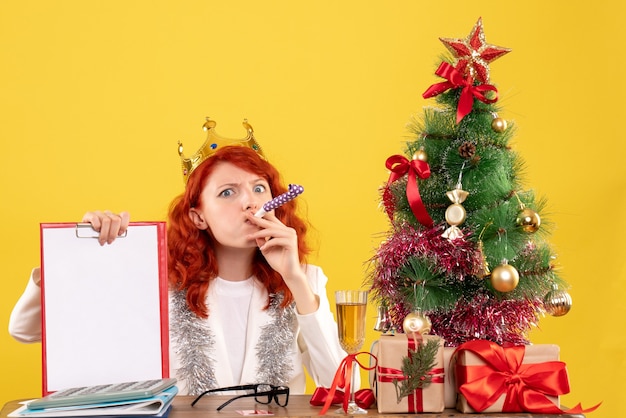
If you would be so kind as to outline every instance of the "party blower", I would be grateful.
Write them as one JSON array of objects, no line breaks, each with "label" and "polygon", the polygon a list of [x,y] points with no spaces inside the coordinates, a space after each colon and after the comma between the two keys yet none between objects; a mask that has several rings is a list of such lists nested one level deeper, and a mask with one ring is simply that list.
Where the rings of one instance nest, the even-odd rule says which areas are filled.
[{"label": "party blower", "polygon": [[292,200],[302,193],[303,193],[304,189],[302,186],[294,184],[289,184],[288,186],[289,190],[267,202],[255,213],[254,217],[263,217],[267,213],[283,205]]}]

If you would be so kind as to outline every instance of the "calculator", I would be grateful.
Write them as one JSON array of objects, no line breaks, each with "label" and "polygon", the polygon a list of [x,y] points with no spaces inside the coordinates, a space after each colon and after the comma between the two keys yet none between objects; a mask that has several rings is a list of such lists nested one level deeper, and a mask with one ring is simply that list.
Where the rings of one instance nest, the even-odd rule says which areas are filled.
[{"label": "calculator", "polygon": [[27,404],[27,409],[41,409],[105,403],[110,402],[133,400],[151,397],[175,385],[177,381],[175,378],[163,378],[161,379],[156,379],[135,381],[120,383],[89,386],[64,389],[32,401]]}]

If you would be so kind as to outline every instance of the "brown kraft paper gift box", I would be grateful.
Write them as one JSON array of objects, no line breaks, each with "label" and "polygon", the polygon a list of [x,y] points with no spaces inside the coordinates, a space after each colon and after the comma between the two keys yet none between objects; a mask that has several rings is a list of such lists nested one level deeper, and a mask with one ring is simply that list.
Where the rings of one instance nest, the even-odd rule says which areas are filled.
[{"label": "brown kraft paper gift box", "polygon": [[[556,345],[548,344],[541,344],[537,345],[526,345],[522,364],[537,364],[552,361],[558,361],[560,348]],[[469,351],[462,351],[453,355],[451,369],[455,371],[456,365],[469,366],[480,366],[486,364],[481,358]],[[457,410],[464,413],[477,413],[469,404],[465,396],[458,392],[457,395]],[[502,412],[506,394],[502,394],[491,406],[480,412],[483,413]],[[557,396],[545,396],[558,407],[560,407],[560,398]],[[459,375],[455,376],[457,390],[463,382],[459,380]]]},{"label": "brown kraft paper gift box", "polygon": [[395,379],[402,380],[402,359],[408,356],[409,345],[412,339],[405,334],[381,335],[376,347],[378,363],[376,370],[375,390],[378,410],[379,413],[408,413],[431,412],[441,412],[445,409],[444,400],[444,379],[443,340],[439,337],[427,335],[423,336],[424,343],[430,339],[439,339],[439,347],[435,360],[435,366],[431,371],[434,380],[425,388],[416,390],[412,395],[402,398],[398,403],[396,388],[392,380]]},{"label": "brown kraft paper gift box", "polygon": [[444,373],[445,377],[444,386],[444,402],[445,408],[449,409],[453,409],[456,407],[457,399],[457,394],[455,381],[454,376],[454,368],[452,362],[453,353],[454,353],[457,347],[444,347],[443,357],[444,359]]}]

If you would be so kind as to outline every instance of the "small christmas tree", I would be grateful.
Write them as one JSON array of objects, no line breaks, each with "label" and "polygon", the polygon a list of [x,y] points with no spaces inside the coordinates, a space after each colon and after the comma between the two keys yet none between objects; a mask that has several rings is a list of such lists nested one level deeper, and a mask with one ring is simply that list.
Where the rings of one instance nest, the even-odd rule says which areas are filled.
[{"label": "small christmas tree", "polygon": [[480,18],[466,39],[440,38],[453,57],[445,58],[434,74],[444,79],[425,90],[424,98],[434,98],[439,106],[425,108],[423,116],[410,124],[413,140],[407,142],[405,155],[393,155],[386,160],[391,177],[381,189],[381,199],[391,224],[387,239],[381,244],[372,260],[369,280],[374,301],[380,305],[378,331],[402,330],[420,323],[420,332],[435,334],[443,338],[448,346],[456,346],[469,340],[484,339],[499,343],[527,344],[530,330],[546,312],[556,316],[566,314],[571,305],[566,283],[557,273],[554,254],[547,240],[549,234],[542,220],[546,202],[523,188],[521,173],[523,166],[521,158],[509,145],[515,131],[513,124],[498,116],[498,93],[496,87],[490,84],[490,63],[511,50],[486,43]]}]

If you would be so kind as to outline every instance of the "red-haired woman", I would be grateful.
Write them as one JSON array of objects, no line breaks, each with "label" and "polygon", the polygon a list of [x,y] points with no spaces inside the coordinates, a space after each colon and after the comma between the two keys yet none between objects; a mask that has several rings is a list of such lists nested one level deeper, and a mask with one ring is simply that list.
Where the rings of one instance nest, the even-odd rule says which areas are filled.
[{"label": "red-haired woman", "polygon": [[[306,239],[307,225],[296,213],[296,204],[294,200],[261,217],[253,216],[264,203],[287,190],[274,167],[249,147],[227,146],[218,150],[191,173],[183,194],[174,199],[170,206],[168,228],[170,305],[171,373],[178,378],[179,394],[198,394],[208,389],[250,383],[266,383],[289,386],[292,393],[305,393],[304,366],[318,386],[330,387],[335,372],[345,354],[339,344],[336,326],[326,293],[327,278],[319,267],[306,264],[305,257],[309,251]],[[14,338],[27,342],[38,341],[41,335],[38,277],[39,270],[35,269],[25,292],[12,313],[9,328]],[[111,243],[126,230],[129,220],[127,213],[88,212],[83,219],[100,232],[100,244]]]}]

